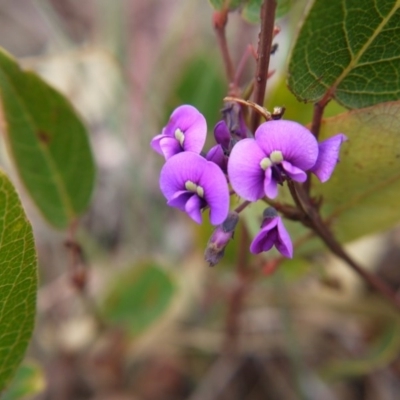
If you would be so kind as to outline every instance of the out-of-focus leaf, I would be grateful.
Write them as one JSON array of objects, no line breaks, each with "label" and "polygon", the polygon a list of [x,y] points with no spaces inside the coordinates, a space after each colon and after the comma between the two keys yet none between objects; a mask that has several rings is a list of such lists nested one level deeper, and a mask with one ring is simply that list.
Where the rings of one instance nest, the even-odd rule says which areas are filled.
[{"label": "out-of-focus leaf", "polygon": [[303,257],[296,257],[292,259],[285,259],[282,264],[278,267],[285,281],[289,283],[292,282],[298,282],[299,280],[310,272],[311,263]]},{"label": "out-of-focus leaf", "polygon": [[32,396],[37,394],[44,390],[45,384],[45,380],[43,372],[40,366],[31,362],[22,364],[17,371],[10,385],[6,391],[1,397],[2,400],[22,400],[28,396]]},{"label": "out-of-focus leaf", "polygon": [[321,128],[321,141],[338,133],[345,133],[349,140],[342,145],[341,159],[329,181],[321,185],[315,178],[312,194],[323,197],[323,215],[331,221],[334,232],[341,241],[349,241],[368,234],[389,228],[400,221],[399,195],[400,191],[400,102],[390,102],[360,110],[351,111],[323,121]]},{"label": "out-of-focus leaf", "polygon": [[[241,14],[248,22],[253,23],[260,23],[260,12],[263,0],[209,0],[210,3],[215,10],[221,10],[225,7],[232,11],[240,8]],[[289,11],[292,1],[293,0],[277,0],[276,17],[281,17]]]},{"label": "out-of-focus leaf", "polygon": [[118,279],[107,298],[105,303],[104,310],[106,317],[113,322],[126,326],[132,335],[136,335],[142,332],[159,319],[167,311],[176,289],[175,284],[169,275],[157,265],[153,263],[148,263],[141,266],[136,266]]},{"label": "out-of-focus leaf", "polygon": [[222,10],[224,7],[228,7],[229,10],[234,10],[238,8],[241,4],[242,3],[246,1],[247,0],[209,0],[210,3],[213,8],[218,11]]},{"label": "out-of-focus leaf", "polygon": [[37,265],[34,241],[31,227],[26,217],[14,188],[6,176],[0,172],[0,290],[0,391],[3,389],[16,370],[23,357],[34,327],[37,284]]},{"label": "out-of-focus leaf", "polygon": [[313,5],[303,25],[293,51],[289,67],[289,85],[294,94],[302,101],[319,101],[328,91],[332,91],[334,98],[341,104],[349,108],[361,108],[384,102],[400,99],[400,64],[399,60],[400,48],[400,0],[348,0],[334,1],[316,0]]},{"label": "out-of-focus leaf", "polygon": [[[248,0],[244,2],[244,4],[241,13],[244,19],[251,23],[260,23],[260,12],[263,0]],[[277,18],[281,17],[289,11],[292,1],[293,0],[277,0],[277,4],[276,13],[275,17]]]},{"label": "out-of-focus leaf", "polygon": [[168,102],[171,106],[165,119],[167,121],[171,112],[176,106],[183,104],[190,104],[196,107],[206,118],[209,129],[212,129],[216,122],[221,119],[221,115],[220,111],[224,105],[222,99],[227,95],[227,81],[219,68],[215,64],[215,58],[211,55],[200,55],[190,60],[187,65],[183,68],[179,79],[171,88],[171,96]]},{"label": "out-of-focus leaf", "polygon": [[400,326],[399,322],[390,322],[385,328],[381,334],[374,343],[373,343],[364,357],[359,359],[338,360],[334,360],[329,363],[322,369],[321,373],[324,378],[329,380],[333,380],[341,378],[366,375],[375,370],[386,367],[389,363],[397,358],[400,350]]},{"label": "out-of-focus leaf", "polygon": [[35,73],[22,71],[14,59],[4,51],[0,51],[0,91],[3,123],[7,142],[21,179],[38,207],[47,220],[56,227],[64,228],[85,210],[89,202],[94,182],[94,164],[85,127],[69,103],[61,94],[41,80]]},{"label": "out-of-focus leaf", "polygon": [[[286,108],[284,116],[284,119],[293,120],[305,125],[311,123],[313,112],[313,105],[310,103],[307,104],[303,102],[298,101],[294,95],[290,91],[287,86],[285,79],[280,79],[279,81],[271,92],[267,97],[266,106],[268,110],[273,110],[274,107],[278,106],[282,106]],[[344,107],[340,106],[336,101],[330,101],[324,111],[324,116],[327,117],[333,116],[341,113],[347,111]]]}]

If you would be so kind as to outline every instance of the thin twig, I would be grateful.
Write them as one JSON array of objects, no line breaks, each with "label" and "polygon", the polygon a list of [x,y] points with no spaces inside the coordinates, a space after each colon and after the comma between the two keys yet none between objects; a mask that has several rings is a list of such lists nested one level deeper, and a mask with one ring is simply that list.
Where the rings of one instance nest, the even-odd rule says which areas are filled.
[{"label": "thin twig", "polygon": [[309,219],[310,226],[318,235],[332,252],[344,261],[375,290],[388,300],[395,307],[400,310],[400,299],[392,289],[382,280],[377,276],[368,272],[360,266],[349,256],[324,223],[318,211],[312,203],[307,193],[302,185],[298,184],[294,184],[297,199],[299,202],[301,207]]},{"label": "thin twig", "polygon": [[249,205],[252,203],[249,201],[245,201],[237,207],[234,211],[239,214],[241,212]]},{"label": "thin twig", "polygon": [[233,83],[235,79],[235,71],[233,63],[230,54],[227,42],[226,33],[226,27],[228,19],[228,8],[218,12],[216,11],[213,15],[213,25],[217,36],[218,44],[219,45],[229,83]]},{"label": "thin twig", "polygon": [[[276,5],[276,0],[264,0],[261,10],[261,28],[259,38],[257,53],[257,64],[254,82],[254,93],[253,98],[255,103],[263,107],[264,102],[269,65],[272,42],[274,35],[274,25]],[[252,114],[250,127],[253,132],[255,131],[259,124],[260,119],[260,115],[254,110]]]}]

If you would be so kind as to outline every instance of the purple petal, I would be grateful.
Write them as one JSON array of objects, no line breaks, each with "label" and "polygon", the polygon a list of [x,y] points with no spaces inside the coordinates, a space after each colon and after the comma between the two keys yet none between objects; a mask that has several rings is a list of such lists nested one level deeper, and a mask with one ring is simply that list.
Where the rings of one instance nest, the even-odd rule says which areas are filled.
[{"label": "purple petal", "polygon": [[165,128],[164,135],[175,138],[175,130],[180,129],[183,133],[185,138],[183,144],[183,149],[186,151],[192,151],[199,154],[201,152],[205,142],[207,133],[207,125],[204,117],[195,107],[188,105],[184,105],[175,109],[171,116],[169,121]]},{"label": "purple petal", "polygon": [[270,250],[275,243],[277,236],[276,227],[278,222],[278,218],[273,218],[268,220],[268,222],[262,227],[260,231],[255,237],[252,242],[250,246],[250,252],[254,254],[258,254],[264,251]]},{"label": "purple petal", "polygon": [[229,147],[231,139],[230,133],[225,121],[221,120],[215,125],[214,130],[214,135],[216,142],[224,148],[229,150]]},{"label": "purple petal", "polygon": [[185,208],[185,210],[192,219],[199,224],[202,222],[201,209],[203,205],[201,200],[197,195],[193,194],[187,202]]},{"label": "purple petal", "polygon": [[259,145],[267,155],[274,151],[281,151],[285,160],[289,161],[292,165],[304,171],[306,171],[315,165],[318,155],[318,143],[310,131],[301,125],[293,121],[283,120],[269,121],[261,124],[255,133],[255,139]]},{"label": "purple petal", "polygon": [[163,155],[163,153],[160,146],[160,140],[165,137],[163,134],[158,134],[160,135],[155,136],[152,140],[150,144],[153,150],[162,155]]},{"label": "purple petal", "polygon": [[212,147],[207,154],[206,157],[207,160],[212,162],[219,166],[223,171],[226,171],[227,165],[227,157],[226,157],[222,148],[220,144],[217,145]]},{"label": "purple petal", "polygon": [[177,192],[186,190],[185,184],[188,180],[195,183],[199,182],[204,170],[209,162],[198,154],[190,152],[181,152],[168,159],[161,170],[159,182],[161,191],[168,200]]},{"label": "purple petal", "polygon": [[173,156],[183,151],[183,150],[179,142],[174,138],[173,138],[165,136],[159,139],[159,146],[166,160],[167,160]]},{"label": "purple petal", "polygon": [[175,207],[182,211],[185,211],[185,206],[190,197],[193,196],[193,193],[186,191],[182,190],[177,192],[168,200],[167,204],[172,207]]},{"label": "purple petal", "polygon": [[277,182],[273,179],[272,174],[272,170],[273,169],[269,168],[265,171],[264,186],[264,191],[267,197],[271,198],[272,199],[276,197],[278,193],[278,191]]},{"label": "purple petal", "polygon": [[256,201],[264,196],[264,171],[260,165],[261,160],[266,156],[253,138],[240,140],[233,148],[228,161],[228,173],[231,185],[237,194],[248,201]]},{"label": "purple petal", "polygon": [[278,222],[277,226],[278,236],[275,245],[279,252],[284,256],[290,258],[292,258],[293,254],[293,247],[291,239],[280,217],[278,217]]},{"label": "purple petal", "polygon": [[226,178],[221,169],[214,163],[206,161],[206,165],[204,166],[203,173],[198,183],[204,190],[204,198],[210,208],[210,222],[214,225],[218,225],[224,222],[228,215],[229,209],[229,190]]},{"label": "purple petal", "polygon": [[302,170],[292,165],[291,163],[287,161],[283,161],[281,164],[285,172],[289,177],[295,181],[300,182],[305,182],[307,178],[307,174]]},{"label": "purple petal", "polygon": [[339,160],[339,153],[342,142],[347,140],[347,137],[343,134],[339,134],[334,136],[319,143],[319,153],[318,158],[315,164],[311,170],[318,178],[322,182],[327,181],[330,177],[336,165]]}]

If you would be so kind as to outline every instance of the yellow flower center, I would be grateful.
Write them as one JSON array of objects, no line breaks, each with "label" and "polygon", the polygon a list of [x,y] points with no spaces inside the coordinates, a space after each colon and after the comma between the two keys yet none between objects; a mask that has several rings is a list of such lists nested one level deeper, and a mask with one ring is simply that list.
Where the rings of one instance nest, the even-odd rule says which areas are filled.
[{"label": "yellow flower center", "polygon": [[284,160],[283,155],[281,151],[274,151],[269,155],[271,156],[263,158],[260,162],[260,167],[264,170],[265,170],[275,164],[278,164]]},{"label": "yellow flower center", "polygon": [[176,139],[180,144],[183,148],[183,145],[185,138],[184,134],[178,127],[175,131],[174,135]]},{"label": "yellow flower center", "polygon": [[191,181],[186,181],[185,186],[186,190],[187,190],[191,192],[196,193],[199,197],[203,198],[204,196],[204,189],[200,186]]}]

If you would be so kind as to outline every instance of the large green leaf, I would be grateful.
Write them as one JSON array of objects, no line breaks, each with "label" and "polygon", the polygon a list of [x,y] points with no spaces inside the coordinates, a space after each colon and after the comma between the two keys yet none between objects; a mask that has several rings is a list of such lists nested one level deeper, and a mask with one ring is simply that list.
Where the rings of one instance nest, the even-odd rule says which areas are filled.
[{"label": "large green leaf", "polygon": [[34,242],[31,226],[26,218],[18,197],[12,185],[6,176],[0,171],[0,312],[0,391],[2,390],[17,368],[23,357],[34,327],[37,283],[37,266]]},{"label": "large green leaf", "polygon": [[349,108],[361,108],[387,101],[400,100],[400,0],[344,0],[336,1],[316,0],[303,25],[293,52],[289,67],[289,85],[294,94],[301,100],[315,102],[321,99],[328,91],[332,91],[334,98],[343,105]]},{"label": "large green leaf", "polygon": [[313,181],[313,194],[323,196],[323,215],[331,220],[333,230],[341,241],[349,241],[368,234],[386,229],[394,225],[400,221],[400,209],[399,205],[400,185],[400,102],[390,102],[360,110],[355,110],[325,120],[322,124],[321,136],[322,140],[340,132],[346,134],[349,140],[342,145],[341,160],[329,181],[323,184]]},{"label": "large green leaf", "polygon": [[44,82],[35,73],[22,71],[14,59],[4,51],[0,51],[0,93],[5,132],[8,145],[22,180],[36,204],[48,221],[58,228],[64,228],[87,207],[94,183],[94,165],[88,141],[86,129],[68,101],[58,92]]},{"label": "large green leaf", "polygon": [[117,280],[106,300],[104,310],[106,317],[115,323],[121,324],[127,327],[131,334],[136,335],[142,332],[155,322],[167,311],[175,291],[175,285],[170,276],[162,269],[155,264],[151,263],[147,263],[140,266],[136,266]]}]

